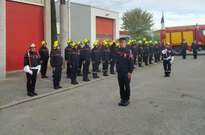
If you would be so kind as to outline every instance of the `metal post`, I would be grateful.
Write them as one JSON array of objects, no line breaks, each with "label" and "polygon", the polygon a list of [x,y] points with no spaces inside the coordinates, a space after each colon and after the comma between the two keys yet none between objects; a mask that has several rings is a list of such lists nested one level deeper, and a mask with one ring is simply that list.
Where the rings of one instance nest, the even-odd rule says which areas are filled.
[{"label": "metal post", "polygon": [[51,7],[50,0],[45,0],[44,3],[44,39],[47,41],[49,50],[51,50],[52,46],[51,48],[52,45],[51,38]]},{"label": "metal post", "polygon": [[68,33],[68,10],[67,1],[65,0],[60,0],[60,43],[62,51],[62,55],[64,53],[63,48],[65,48],[66,44],[66,42],[69,36]]},{"label": "metal post", "polygon": [[5,79],[6,75],[6,1],[4,0],[0,0],[0,62],[1,60],[0,65],[0,79]]}]

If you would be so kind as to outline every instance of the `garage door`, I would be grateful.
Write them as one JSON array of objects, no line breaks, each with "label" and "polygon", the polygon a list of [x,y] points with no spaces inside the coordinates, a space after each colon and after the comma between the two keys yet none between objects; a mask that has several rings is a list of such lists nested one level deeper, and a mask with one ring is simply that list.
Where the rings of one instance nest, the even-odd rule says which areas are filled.
[{"label": "garage door", "polygon": [[113,24],[114,26],[113,22],[115,22],[111,19],[104,18],[100,17],[97,17],[96,20],[96,35],[97,33],[96,38],[99,39],[113,39]]},{"label": "garage door", "polygon": [[36,44],[38,48],[40,44],[40,41],[44,38],[43,15],[43,7],[39,6],[21,3],[9,1],[7,1],[6,4],[6,40],[7,44],[6,49],[6,70],[9,71],[21,70],[23,66],[23,58],[26,51],[29,46],[32,42]]}]

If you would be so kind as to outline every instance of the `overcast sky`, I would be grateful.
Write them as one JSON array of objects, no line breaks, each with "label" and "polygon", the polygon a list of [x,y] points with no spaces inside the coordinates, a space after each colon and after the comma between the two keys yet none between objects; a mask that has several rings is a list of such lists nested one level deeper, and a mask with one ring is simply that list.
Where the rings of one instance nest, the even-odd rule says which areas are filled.
[{"label": "overcast sky", "polygon": [[165,21],[165,25],[166,27],[170,26],[189,25],[201,24],[205,24],[205,0],[70,0],[73,2],[82,3],[104,8],[114,10],[120,12],[120,16],[122,16],[123,12],[138,7],[145,9],[152,13],[154,16],[154,22],[155,24],[153,28],[155,30],[160,28],[161,26],[160,22],[162,14],[162,11],[164,11]]}]

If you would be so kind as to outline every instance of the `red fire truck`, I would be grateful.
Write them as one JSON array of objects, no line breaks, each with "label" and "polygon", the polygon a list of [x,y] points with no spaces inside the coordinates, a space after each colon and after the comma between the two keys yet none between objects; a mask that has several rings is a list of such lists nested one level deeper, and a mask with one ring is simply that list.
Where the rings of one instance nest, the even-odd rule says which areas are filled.
[{"label": "red fire truck", "polygon": [[187,26],[169,27],[165,28],[160,31],[160,39],[162,43],[168,43],[172,44],[175,49],[179,48],[180,43],[181,45],[182,40],[185,40],[188,44],[188,48],[191,49],[191,45],[194,40],[196,40],[200,45],[200,49],[205,49],[205,25],[193,25],[191,26]]}]

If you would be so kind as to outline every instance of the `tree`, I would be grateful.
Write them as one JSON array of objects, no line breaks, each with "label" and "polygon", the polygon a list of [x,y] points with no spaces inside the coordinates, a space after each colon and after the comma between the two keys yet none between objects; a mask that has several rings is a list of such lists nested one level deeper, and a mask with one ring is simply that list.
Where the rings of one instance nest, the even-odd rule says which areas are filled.
[{"label": "tree", "polygon": [[57,33],[56,18],[56,11],[55,4],[55,0],[51,0],[50,3],[51,1],[51,37],[52,45],[54,41],[57,40]]},{"label": "tree", "polygon": [[136,9],[133,9],[124,13],[122,19],[123,20],[122,29],[126,30],[127,31],[128,31],[132,38],[139,38],[140,35],[146,35],[147,31],[150,31],[152,26],[154,25],[153,20],[153,15],[145,10],[143,10],[139,8],[134,8]]}]

